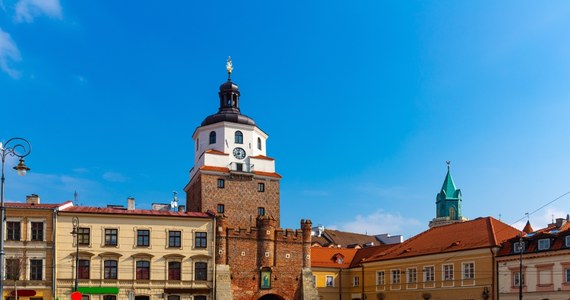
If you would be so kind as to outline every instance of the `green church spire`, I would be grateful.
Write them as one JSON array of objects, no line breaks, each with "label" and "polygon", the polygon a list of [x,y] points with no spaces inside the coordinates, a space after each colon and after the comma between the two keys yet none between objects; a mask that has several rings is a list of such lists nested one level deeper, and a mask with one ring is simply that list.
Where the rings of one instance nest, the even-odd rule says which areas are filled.
[{"label": "green church spire", "polygon": [[441,190],[437,195],[436,202],[436,218],[445,218],[449,220],[461,220],[462,218],[461,206],[462,198],[461,191],[456,186],[452,178],[450,168],[450,161],[446,161],[448,169]]}]

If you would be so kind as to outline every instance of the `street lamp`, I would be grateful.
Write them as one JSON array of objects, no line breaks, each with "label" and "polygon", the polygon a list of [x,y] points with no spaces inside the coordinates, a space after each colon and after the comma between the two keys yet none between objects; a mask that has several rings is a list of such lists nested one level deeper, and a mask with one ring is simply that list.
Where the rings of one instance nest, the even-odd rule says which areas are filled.
[{"label": "street lamp", "polygon": [[0,297],[4,299],[4,273],[5,269],[4,262],[4,257],[5,253],[4,248],[4,232],[5,218],[4,195],[4,187],[5,177],[4,172],[5,160],[7,156],[15,156],[19,158],[19,164],[12,168],[16,170],[20,176],[24,176],[29,169],[24,162],[24,158],[31,153],[31,144],[25,139],[16,137],[8,140],[5,144],[0,143],[1,169],[0,194],[0,272]]},{"label": "street lamp", "polygon": [[78,288],[78,280],[79,270],[78,266],[79,260],[79,234],[78,230],[79,226],[79,221],[78,217],[73,217],[72,222],[73,226],[73,230],[71,233],[75,238],[76,245],[75,266],[75,277],[74,288],[74,292],[77,292]]},{"label": "street lamp", "polygon": [[523,298],[523,260],[524,242],[522,236],[522,231],[519,238],[519,300],[522,300]]}]

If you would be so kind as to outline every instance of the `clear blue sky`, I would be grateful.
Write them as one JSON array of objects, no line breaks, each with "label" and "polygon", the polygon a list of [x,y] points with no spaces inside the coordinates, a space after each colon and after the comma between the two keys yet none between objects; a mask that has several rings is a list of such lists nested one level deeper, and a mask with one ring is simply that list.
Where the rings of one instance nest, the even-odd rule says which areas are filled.
[{"label": "clear blue sky", "polygon": [[[126,204],[126,197],[135,196],[139,208],[149,208],[152,202],[169,202],[174,190],[182,195],[193,160],[192,133],[204,118],[218,110],[218,86],[226,80],[225,59],[231,54],[235,68],[232,79],[241,87],[241,112],[255,119],[260,128],[269,134],[268,155],[276,158],[277,171],[283,176],[281,193],[282,227],[298,228],[301,217],[329,227],[360,232],[402,234],[407,237],[423,231],[435,214],[435,198],[445,177],[447,159],[452,161],[452,175],[464,194],[463,215],[469,218],[492,216],[510,224],[570,190],[569,172],[570,160],[570,3],[566,1],[294,1],[142,1],[0,0],[0,142],[17,135],[29,139],[34,148],[27,161],[33,172],[22,179],[9,170],[6,182],[6,200],[22,202],[27,194],[38,193],[45,204],[70,200],[77,189],[81,205]],[[566,196],[529,216],[535,228],[570,212],[570,196]]]}]

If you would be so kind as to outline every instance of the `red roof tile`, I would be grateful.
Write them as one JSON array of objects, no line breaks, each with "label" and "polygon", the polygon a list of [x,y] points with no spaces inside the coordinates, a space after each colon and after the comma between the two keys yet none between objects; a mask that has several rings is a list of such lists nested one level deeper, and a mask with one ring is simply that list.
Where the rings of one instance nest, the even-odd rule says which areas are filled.
[{"label": "red roof tile", "polygon": [[72,203],[71,201],[67,201],[63,203],[49,204],[37,204],[21,202],[5,202],[5,204],[4,204],[6,208],[10,208],[31,209],[54,209],[62,206],[68,204]]},{"label": "red roof tile", "polygon": [[[311,247],[311,266],[314,267],[346,268],[350,267],[351,262],[357,251],[357,249],[331,248]],[[339,262],[339,257],[341,259]]]},{"label": "red roof tile", "polygon": [[265,176],[269,177],[282,178],[282,176],[277,173],[271,172],[254,171],[253,173],[256,175]]},{"label": "red roof tile", "polygon": [[229,172],[229,168],[225,167],[206,166],[205,166],[202,166],[198,169],[201,170],[210,171],[225,172]]},{"label": "red roof tile", "polygon": [[276,159],[269,157],[261,155],[256,155],[258,156],[251,156],[250,158],[260,159],[265,160],[270,160],[272,161]]},{"label": "red roof tile", "polygon": [[225,156],[229,155],[229,154],[219,151],[212,149],[208,149],[210,150],[206,150],[205,152],[210,154],[223,155],[227,155]]},{"label": "red roof tile", "polygon": [[80,206],[71,206],[60,211],[63,212],[77,213],[96,214],[109,214],[132,215],[157,216],[182,217],[211,218],[208,214],[199,212],[187,212],[169,211],[149,210],[139,209],[131,210],[114,208],[102,207]]},{"label": "red roof tile", "polygon": [[387,253],[373,253],[372,257],[368,257],[367,261],[392,259],[417,256],[440,253],[452,252],[491,247],[498,247],[504,241],[519,234],[519,230],[491,217],[486,217],[464,222],[450,224],[431,228],[389,249]]}]

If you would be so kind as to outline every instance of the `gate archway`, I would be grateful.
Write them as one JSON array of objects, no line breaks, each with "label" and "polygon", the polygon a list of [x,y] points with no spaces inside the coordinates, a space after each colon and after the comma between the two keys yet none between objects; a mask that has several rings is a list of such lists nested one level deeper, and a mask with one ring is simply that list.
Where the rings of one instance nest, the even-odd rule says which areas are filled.
[{"label": "gate archway", "polygon": [[285,300],[284,298],[278,295],[274,294],[268,294],[259,298],[258,300]]}]

